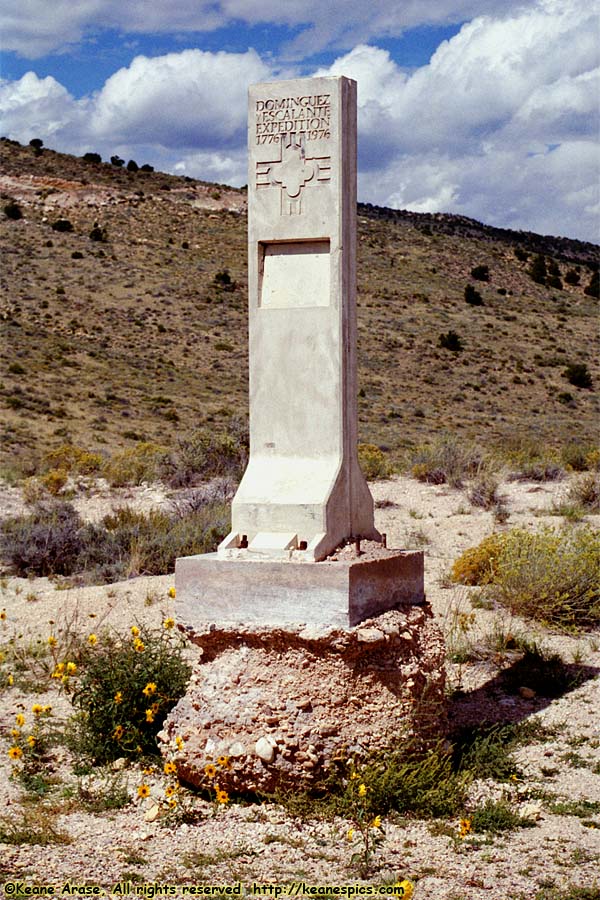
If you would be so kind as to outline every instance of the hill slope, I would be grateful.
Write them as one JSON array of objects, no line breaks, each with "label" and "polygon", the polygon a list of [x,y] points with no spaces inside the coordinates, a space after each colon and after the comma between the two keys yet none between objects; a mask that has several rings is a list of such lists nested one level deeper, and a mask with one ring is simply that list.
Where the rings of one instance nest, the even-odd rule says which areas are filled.
[{"label": "hill slope", "polygon": [[[5,465],[28,469],[46,448],[71,440],[87,448],[110,452],[144,438],[169,445],[176,436],[203,425],[225,430],[231,415],[247,415],[247,296],[245,192],[160,173],[134,172],[2,140],[2,313],[4,337],[0,355],[1,436]],[[358,279],[360,440],[381,444],[395,454],[446,429],[491,446],[519,434],[541,443],[589,442],[597,438],[600,374],[596,351],[597,301],[583,292],[598,264],[598,247],[577,241],[502,231],[460,217],[419,215],[360,205]],[[536,284],[529,275],[533,253],[543,253],[562,279],[563,289]],[[591,389],[571,385],[563,373],[567,364],[586,364],[594,382]],[[464,348],[455,352],[440,346],[440,335],[456,332]],[[463,294],[468,283],[481,294],[483,305],[468,305]],[[471,277],[473,267],[488,266],[488,282]],[[57,220],[70,221],[72,231],[54,230]]]}]

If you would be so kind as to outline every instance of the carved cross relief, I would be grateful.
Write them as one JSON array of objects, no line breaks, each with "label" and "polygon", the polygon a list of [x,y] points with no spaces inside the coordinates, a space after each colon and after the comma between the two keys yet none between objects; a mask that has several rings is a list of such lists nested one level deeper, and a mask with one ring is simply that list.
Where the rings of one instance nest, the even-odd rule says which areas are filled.
[{"label": "carved cross relief", "polygon": [[304,186],[310,182],[314,184],[328,182],[331,176],[331,157],[306,156],[303,136],[298,137],[294,134],[281,135],[279,154],[277,159],[256,163],[256,184],[257,188],[279,185],[281,197],[281,215],[297,215],[302,213],[302,203]]}]

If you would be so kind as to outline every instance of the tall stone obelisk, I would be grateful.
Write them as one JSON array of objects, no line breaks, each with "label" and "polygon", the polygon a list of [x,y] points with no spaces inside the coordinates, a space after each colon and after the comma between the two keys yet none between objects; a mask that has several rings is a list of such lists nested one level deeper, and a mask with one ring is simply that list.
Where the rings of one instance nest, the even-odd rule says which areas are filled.
[{"label": "tall stone obelisk", "polygon": [[344,77],[325,77],[253,85],[249,93],[249,158],[248,197],[250,380],[250,461],[232,505],[232,531],[219,547],[219,556],[233,557],[241,546],[249,557],[320,560],[350,537],[376,538],[372,498],[357,461],[356,350],[356,82]]}]

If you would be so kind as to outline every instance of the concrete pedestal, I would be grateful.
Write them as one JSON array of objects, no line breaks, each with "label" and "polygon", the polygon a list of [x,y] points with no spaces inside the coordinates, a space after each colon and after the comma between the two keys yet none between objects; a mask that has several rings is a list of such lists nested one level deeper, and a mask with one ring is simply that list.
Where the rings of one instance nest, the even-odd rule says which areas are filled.
[{"label": "concrete pedestal", "polygon": [[202,630],[207,622],[256,624],[268,626],[283,626],[302,623],[322,624],[334,627],[351,627],[366,619],[406,604],[419,604],[425,600],[423,553],[418,551],[389,550],[382,548],[354,559],[327,560],[315,563],[307,562],[255,560],[241,555],[239,559],[224,560],[215,553],[181,558],[176,561],[175,579],[177,592],[176,613],[178,622],[187,629]]}]

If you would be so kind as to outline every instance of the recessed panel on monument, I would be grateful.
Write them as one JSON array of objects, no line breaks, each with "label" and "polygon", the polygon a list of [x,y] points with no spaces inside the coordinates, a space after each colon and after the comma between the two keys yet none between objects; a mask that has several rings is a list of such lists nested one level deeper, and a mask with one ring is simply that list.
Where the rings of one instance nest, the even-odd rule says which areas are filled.
[{"label": "recessed panel on monument", "polygon": [[249,92],[249,158],[248,191],[250,386],[250,460],[232,506],[232,531],[218,549],[221,557],[245,556],[263,559],[292,558],[309,562],[321,559],[350,536],[376,537],[371,496],[357,461],[355,273],[356,235],[356,82],[341,76],[253,85]]}]

